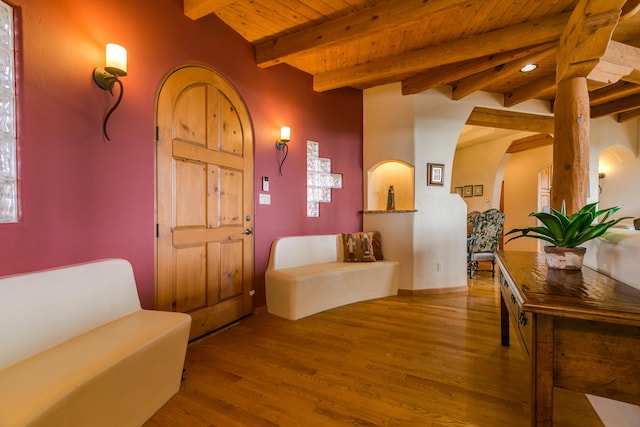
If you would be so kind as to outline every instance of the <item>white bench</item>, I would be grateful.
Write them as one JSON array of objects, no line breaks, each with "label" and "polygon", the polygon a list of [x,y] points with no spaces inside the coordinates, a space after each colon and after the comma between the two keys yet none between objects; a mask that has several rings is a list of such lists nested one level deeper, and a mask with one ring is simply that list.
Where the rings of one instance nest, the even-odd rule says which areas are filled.
[{"label": "white bench", "polygon": [[355,302],[389,296],[397,294],[399,271],[398,262],[386,260],[371,262],[343,262],[342,238],[340,234],[325,235],[293,236],[276,239],[272,244],[268,267],[265,273],[266,297],[268,312],[287,319],[294,320],[329,309]]},{"label": "white bench", "polygon": [[[584,265],[631,286],[640,289],[640,244],[640,231],[613,227],[601,237],[588,241],[584,245],[587,249],[584,260]],[[640,406],[596,396],[586,395],[605,426],[609,427],[630,426],[640,426]]]},{"label": "white bench", "polygon": [[44,271],[0,278],[0,427],[31,426],[140,426],[158,410],[180,387],[191,317],[186,314],[145,310],[141,308],[131,265],[126,260],[112,259]]}]

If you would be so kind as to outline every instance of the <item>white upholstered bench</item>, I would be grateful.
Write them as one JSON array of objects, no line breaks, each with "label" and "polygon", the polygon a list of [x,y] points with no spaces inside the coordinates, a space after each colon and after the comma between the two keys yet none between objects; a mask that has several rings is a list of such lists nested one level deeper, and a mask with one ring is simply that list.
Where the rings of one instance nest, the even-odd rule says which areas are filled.
[{"label": "white upholstered bench", "polygon": [[399,271],[398,261],[385,260],[370,262],[344,262],[342,239],[340,234],[325,235],[293,236],[276,239],[272,244],[268,267],[265,273],[266,296],[268,312],[287,319],[294,320],[332,308],[360,301],[389,296],[397,294]]},{"label": "white upholstered bench", "polygon": [[0,427],[31,426],[106,426],[140,426],[179,390],[191,319],[187,314],[141,309],[131,265],[126,260],[110,259],[73,266],[0,278]]}]

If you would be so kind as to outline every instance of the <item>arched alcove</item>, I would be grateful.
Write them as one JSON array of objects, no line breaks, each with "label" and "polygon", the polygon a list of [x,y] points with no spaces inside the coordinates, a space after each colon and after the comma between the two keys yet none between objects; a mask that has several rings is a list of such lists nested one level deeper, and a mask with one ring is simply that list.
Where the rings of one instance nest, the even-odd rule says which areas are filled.
[{"label": "arched alcove", "polygon": [[395,210],[414,210],[414,167],[408,163],[398,160],[387,160],[378,163],[368,170],[367,175],[367,210],[371,211],[376,210],[386,210],[388,190],[390,186],[394,186],[395,200]]},{"label": "arched alcove", "polygon": [[[594,171],[591,175],[591,179],[598,180],[598,196],[596,200],[600,202],[599,206],[601,209],[613,206],[622,206],[622,209],[614,217],[627,216],[640,217],[640,200],[632,195],[637,194],[637,183],[640,178],[640,159],[627,146],[615,145],[602,150],[598,157],[598,172],[602,173],[600,180]],[[625,220],[624,224],[631,226],[632,220]]]}]

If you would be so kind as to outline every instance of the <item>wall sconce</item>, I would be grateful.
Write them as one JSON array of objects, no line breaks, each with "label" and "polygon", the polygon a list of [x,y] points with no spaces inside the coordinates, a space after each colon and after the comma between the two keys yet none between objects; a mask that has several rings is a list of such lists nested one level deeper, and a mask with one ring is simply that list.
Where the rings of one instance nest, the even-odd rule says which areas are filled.
[{"label": "wall sconce", "polygon": [[[598,176],[599,181],[605,178],[606,177],[606,173],[603,171],[599,171]],[[602,188],[600,182],[598,183],[599,193],[600,195],[602,192]]]},{"label": "wall sconce", "polygon": [[290,128],[286,126],[281,127],[280,138],[279,140],[276,140],[276,150],[284,152],[284,156],[279,164],[279,173],[282,177],[282,167],[285,160],[288,154],[288,146],[287,144],[290,140]]},{"label": "wall sconce", "polygon": [[99,87],[104,90],[108,90],[113,97],[113,87],[116,83],[120,86],[120,90],[118,98],[116,102],[110,110],[106,113],[103,123],[103,132],[107,140],[111,141],[107,132],[107,123],[111,115],[121,102],[123,94],[123,86],[118,77],[123,77],[127,75],[127,52],[125,48],[116,44],[110,43],[106,45],[106,63],[105,67],[98,67],[94,69],[93,76],[94,80]]}]

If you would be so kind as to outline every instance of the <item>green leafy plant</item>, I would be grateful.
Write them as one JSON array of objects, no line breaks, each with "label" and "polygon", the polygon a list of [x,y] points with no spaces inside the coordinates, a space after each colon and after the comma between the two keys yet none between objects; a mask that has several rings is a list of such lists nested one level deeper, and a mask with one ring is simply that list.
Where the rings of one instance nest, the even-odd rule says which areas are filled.
[{"label": "green leafy plant", "polygon": [[[542,222],[542,226],[519,228],[510,231],[505,235],[520,233],[520,235],[510,238],[506,243],[519,238],[526,237],[540,239],[548,242],[557,247],[574,248],[591,239],[598,237],[604,233],[611,227],[623,220],[632,217],[624,217],[613,220],[608,220],[611,215],[620,210],[621,206],[597,210],[597,202],[585,205],[577,212],[569,216],[566,215],[566,206],[564,200],[560,212],[552,208],[552,213],[538,212],[529,213]],[[595,225],[594,222],[599,216],[603,216]]]}]

